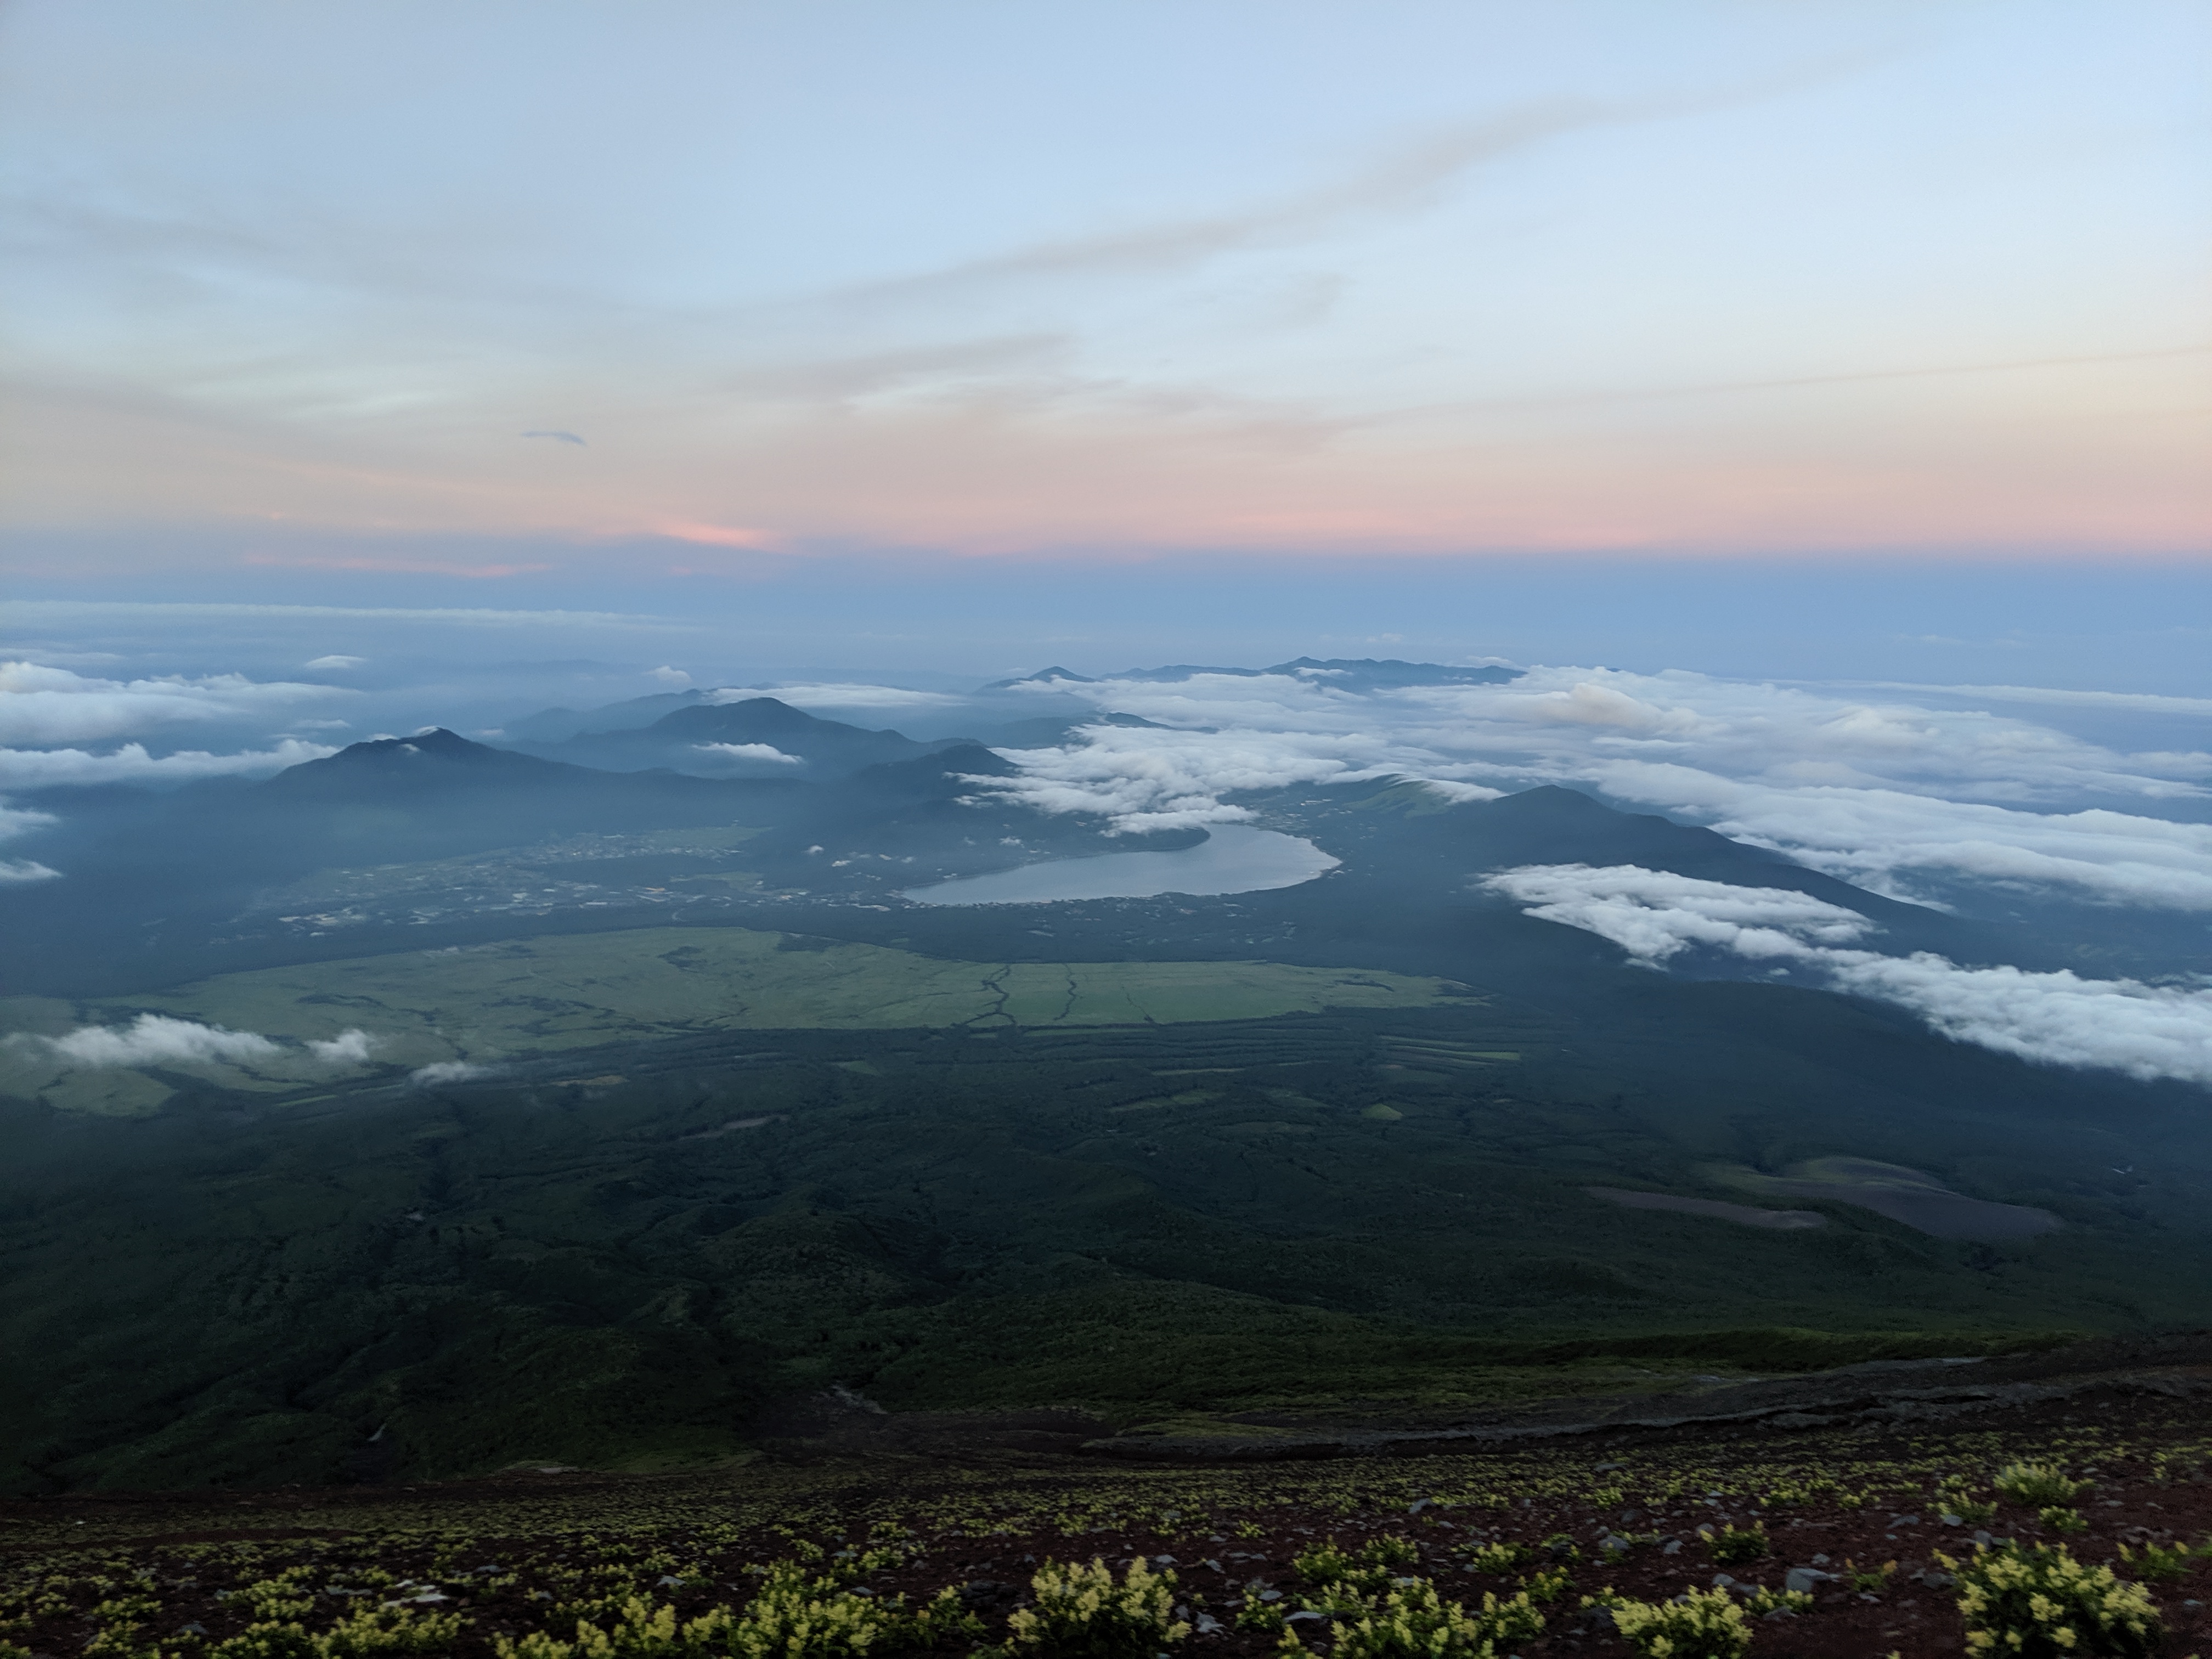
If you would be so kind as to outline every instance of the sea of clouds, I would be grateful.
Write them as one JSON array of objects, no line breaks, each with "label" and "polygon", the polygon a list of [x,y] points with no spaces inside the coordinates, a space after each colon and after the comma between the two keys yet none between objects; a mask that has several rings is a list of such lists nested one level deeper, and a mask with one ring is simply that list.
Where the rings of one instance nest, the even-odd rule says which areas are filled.
[{"label": "sea of clouds", "polygon": [[[1924,902],[1937,896],[1922,878],[2020,884],[2105,903],[2212,911],[2212,754],[2197,748],[2118,751],[2012,712],[1698,675],[1539,666],[1509,684],[1348,690],[1322,673],[1053,683],[1051,690],[1173,728],[1090,727],[1082,744],[1012,754],[1024,775],[1000,788],[1047,811],[1099,812],[1124,831],[1240,821],[1250,813],[1233,798],[1243,791],[1403,775],[1451,784],[1467,799],[1551,783],[1595,788],[1611,799],[1701,824],[1890,896]],[[2212,720],[2212,700],[2193,711]]]},{"label": "sea of clouds", "polygon": [[[1054,682],[1050,690],[1172,728],[1088,727],[1080,743],[1010,753],[1021,776],[975,782],[1048,811],[1101,813],[1122,831],[1237,822],[1252,815],[1241,793],[1407,775],[1461,799],[1486,799],[1545,782],[1594,789],[1616,802],[1702,824],[1889,897],[1929,904],[1964,885],[2106,907],[2202,914],[2212,910],[2212,755],[2193,746],[2115,750],[2023,715],[2021,708],[2101,704],[2099,694],[1996,689],[1984,707],[1957,706],[1963,699],[1733,681],[1698,674],[1540,667],[1504,685],[1354,689],[1328,673]],[[1533,866],[1493,875],[1486,885],[1539,918],[1601,934],[1654,969],[1694,946],[1803,972],[1833,988],[1906,1006],[1946,1036],[2044,1062],[2212,1084],[2212,992],[2199,983],[2155,984],[1881,953],[1867,918],[1789,890],[1730,886],[1634,867]],[[2212,702],[2160,697],[2159,715],[2212,717]]]},{"label": "sea of clouds", "polygon": [[1838,989],[1905,1006],[1947,1036],[2041,1062],[2117,1070],[2143,1079],[2175,1079],[2212,1084],[2212,991],[2080,977],[2069,971],[2032,972],[2008,966],[1964,968],[1931,952],[1888,957],[1853,945],[1879,930],[1856,912],[1788,890],[1746,887],[1628,866],[1527,866],[1485,878],[1480,885],[1515,900],[1532,916],[1589,931],[1618,943],[1637,963],[1656,967],[1695,946],[1717,950],[1752,961],[1802,967]]},{"label": "sea of clouds", "polygon": [[[973,783],[1048,812],[1095,814],[1121,832],[1240,823],[1254,816],[1246,798],[1279,788],[1409,776],[1462,800],[1559,783],[1715,830],[1892,898],[1936,905],[1967,889],[2172,915],[2212,913],[2212,756],[2200,744],[2212,701],[2014,687],[1863,687],[1748,681],[1692,673],[1538,665],[1507,684],[1372,686],[1340,671],[1031,680],[967,702],[979,725],[1076,705],[1143,717],[1152,726],[1086,726],[1052,747],[1003,750],[1019,774]],[[1903,1005],[1950,1036],[2044,1061],[2212,1083],[2212,993],[2198,983],[2091,979],[1882,953],[1863,917],[1782,890],[1717,887],[1647,871],[1543,866],[1494,876],[1492,890],[1547,920],[1600,933],[1656,969],[1693,945],[1814,975],[1837,988]],[[333,751],[309,711],[362,695],[335,685],[222,675],[113,680],[29,663],[0,664],[0,787],[20,798],[0,807],[0,841],[53,827],[53,814],[20,799],[59,785],[178,783],[223,774],[264,775]],[[864,708],[958,713],[963,698],[854,684],[785,688],[775,694],[826,714]],[[2066,729],[2068,714],[2134,714],[2141,744],[2104,742]],[[162,748],[166,733],[242,730],[258,720],[260,737],[231,750]],[[85,1064],[103,1047],[184,1039],[139,1028],[85,1036]],[[45,863],[0,860],[0,883],[55,879]],[[702,765],[775,754],[707,744]],[[712,702],[761,694],[718,689]]]}]

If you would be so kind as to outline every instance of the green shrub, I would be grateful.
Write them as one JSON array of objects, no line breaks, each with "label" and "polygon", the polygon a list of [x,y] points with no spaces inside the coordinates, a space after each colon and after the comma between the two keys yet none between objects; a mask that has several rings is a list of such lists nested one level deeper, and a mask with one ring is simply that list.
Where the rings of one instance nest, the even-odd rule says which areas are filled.
[{"label": "green shrub", "polygon": [[1365,1595],[1379,1593],[1399,1569],[1414,1565],[1419,1558],[1419,1547],[1407,1539],[1382,1536],[1370,1540],[1353,1554],[1341,1550],[1333,1538],[1296,1556],[1291,1563],[1294,1570],[1309,1583],[1322,1588],[1341,1586]]},{"label": "green shrub", "polygon": [[1471,1571],[1502,1575],[1516,1570],[1533,1555],[1534,1552],[1528,1546],[1517,1542],[1502,1541],[1482,1546],[1470,1552],[1468,1563]]},{"label": "green shrub", "polygon": [[318,1659],[315,1640],[298,1621],[259,1621],[247,1626],[246,1630],[216,1644],[210,1650],[210,1659]]},{"label": "green shrub", "polygon": [[[1173,1620],[1175,1573],[1153,1574],[1141,1558],[1131,1563],[1124,1580],[1117,1584],[1110,1569],[1096,1559],[1089,1565],[1046,1563],[1031,1578],[1034,1607],[1018,1609],[1009,1619],[1007,1648],[1012,1654],[1036,1653],[1042,1659],[1148,1659],[1189,1633],[1189,1625]],[[748,1656],[748,1659],[768,1659],[765,1654]]]},{"label": "green shrub", "polygon": [[1573,1580],[1565,1568],[1554,1566],[1538,1570],[1522,1579],[1522,1593],[1531,1601],[1540,1603],[1547,1603],[1555,1601],[1572,1587]]},{"label": "green shrub", "polygon": [[875,1597],[845,1589],[835,1576],[810,1574],[799,1562],[786,1560],[770,1566],[759,1590],[740,1613],[720,1606],[692,1620],[679,1623],[673,1607],[633,1594],[601,1626],[579,1620],[573,1642],[536,1632],[517,1640],[495,1636],[496,1659],[669,1659],[711,1654],[736,1656],[738,1659],[857,1659],[863,1655],[930,1647],[954,1635],[980,1636],[982,1628],[949,1589],[919,1612],[909,1608],[902,1596]]},{"label": "green shrub", "polygon": [[[1524,1592],[1505,1601],[1486,1592],[1480,1609],[1471,1613],[1462,1603],[1443,1601],[1432,1582],[1420,1579],[1393,1588],[1356,1620],[1331,1623],[1332,1659],[1498,1659],[1505,1647],[1540,1633],[1546,1621]],[[1296,1637],[1289,1636],[1283,1644],[1286,1652],[1297,1648]]]},{"label": "green shrub", "polygon": [[1856,1592],[1878,1594],[1887,1590],[1898,1565],[1897,1560],[1893,1559],[1877,1567],[1859,1569],[1853,1559],[1846,1558],[1841,1577]]},{"label": "green shrub", "polygon": [[1746,1607],[1753,1618],[1771,1616],[1778,1613],[1793,1616],[1809,1612],[1814,1605],[1814,1597],[1808,1592],[1785,1590],[1768,1590],[1762,1587],[1755,1589],[1746,1597]]},{"label": "green shrub", "polygon": [[720,1607],[684,1626],[681,1639],[721,1644],[717,1650],[745,1659],[845,1659],[874,1651],[932,1647],[955,1636],[980,1637],[981,1622],[963,1608],[956,1592],[948,1588],[920,1610],[910,1609],[903,1597],[864,1595],[842,1587],[835,1577],[811,1577],[794,1564],[778,1564],[738,1616]]},{"label": "green shrub", "polygon": [[1256,1593],[1248,1593],[1234,1620],[1235,1627],[1240,1630],[1279,1635],[1285,1627],[1285,1603],[1261,1601]]},{"label": "green shrub", "polygon": [[2039,1509],[2038,1518],[2041,1525],[2053,1531],[2065,1534],[2075,1534],[2087,1531],[2088,1522],[2077,1508],[2053,1505]]},{"label": "green shrub", "polygon": [[1771,1553],[1771,1542],[1763,1522],[1756,1522],[1749,1528],[1725,1527],[1711,1534],[1708,1540],[1708,1551],[1713,1561],[1724,1565],[1732,1565],[1763,1559]]},{"label": "green shrub", "polygon": [[1994,1503],[1977,1500],[1970,1496],[1971,1486],[1963,1476],[1953,1474],[1937,1482],[1933,1496],[1937,1507],[1946,1517],[1964,1524],[1977,1527],[1985,1526],[1994,1520],[1997,1510]]},{"label": "green shrub", "polygon": [[1997,1471],[1991,1482],[1999,1494],[2021,1505],[2038,1508],[2068,1504],[2089,1489],[2090,1482],[2072,1480],[2054,1465],[2023,1461],[2007,1465]]},{"label": "green shrub", "polygon": [[2120,1580],[2108,1565],[2093,1569],[2076,1560],[2063,1546],[2005,1546],[1994,1549],[1980,1548],[1963,1563],[1940,1553],[1935,1559],[1959,1578],[1958,1604],[1966,1626],[1967,1653],[2021,1659],[2090,1659],[2091,1655],[2133,1659],[2148,1653],[2162,1632],[2156,1608],[2141,1585]]},{"label": "green shrub", "polygon": [[2157,1583],[2179,1578],[2199,1553],[2178,1542],[2169,1547],[2145,1543],[2138,1552],[2124,1544],[2119,1547],[2118,1556],[2141,1579]]},{"label": "green shrub", "polygon": [[273,1577],[248,1584],[219,1597],[230,1606],[242,1602],[256,1622],[279,1623],[303,1619],[314,1609],[315,1592],[311,1581],[319,1576],[314,1567],[304,1565],[289,1568]]},{"label": "green shrub", "polygon": [[1723,1588],[1704,1590],[1692,1588],[1675,1601],[1656,1603],[1618,1599],[1608,1603],[1616,1626],[1631,1650],[1644,1659],[1741,1659],[1751,1644],[1753,1632],[1745,1611]]},{"label": "green shrub", "polygon": [[460,1615],[421,1613],[409,1607],[363,1607],[339,1621],[315,1639],[318,1659],[371,1659],[371,1656],[449,1653],[465,1622]]},{"label": "green shrub", "polygon": [[259,1620],[210,1649],[210,1659],[381,1659],[381,1656],[441,1655],[451,1652],[465,1621],[458,1614],[418,1614],[410,1607],[363,1607],[319,1633],[309,1632],[298,1620]]}]

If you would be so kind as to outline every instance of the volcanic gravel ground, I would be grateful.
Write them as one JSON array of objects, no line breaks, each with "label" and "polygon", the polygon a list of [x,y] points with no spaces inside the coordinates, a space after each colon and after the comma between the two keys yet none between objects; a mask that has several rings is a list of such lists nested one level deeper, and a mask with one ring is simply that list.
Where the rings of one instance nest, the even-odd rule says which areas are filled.
[{"label": "volcanic gravel ground", "polygon": [[[466,1619],[453,1652],[488,1655],[494,1634],[574,1634],[576,1602],[636,1591],[690,1618],[718,1604],[741,1605],[758,1579],[746,1570],[814,1540],[832,1553],[902,1524],[911,1556],[860,1580],[872,1592],[921,1600],[953,1585],[998,1639],[1040,1562],[1101,1559],[1119,1569],[1139,1555],[1176,1577],[1176,1600],[1204,1629],[1181,1649],[1188,1659],[1240,1659],[1275,1651],[1275,1636],[1235,1626],[1237,1607],[1272,1589],[1293,1609],[1302,1587],[1292,1558],[1330,1538],[1348,1550],[1378,1537],[1407,1539],[1447,1600],[1512,1595],[1534,1568],[1563,1565],[1572,1583],[1545,1607],[1547,1629],[1516,1651],[1606,1659],[1630,1650],[1580,1599],[1600,1589],[1656,1601],[1717,1580],[1779,1589],[1790,1567],[1888,1571],[1879,1591],[1823,1582],[1809,1613],[1758,1622],[1753,1655],[1843,1659],[1961,1654],[1963,1626],[1936,1553],[1970,1554],[1975,1538],[2065,1543],[2081,1559],[2136,1576],[2118,1547],[2204,1540],[2212,1529],[2212,1425],[2201,1395],[2172,1397],[2118,1389],[2087,1391],[1969,1425],[1784,1432],[1708,1427],[1473,1456],[1352,1460],[1224,1469],[1146,1469],[993,1451],[963,1460],[882,1457],[759,1462],[710,1475],[628,1477],[563,1472],[422,1487],[67,1498],[0,1503],[1,1638],[57,1659],[110,1632],[104,1650],[192,1654],[245,1627],[249,1616],[221,1593],[308,1564],[312,1631],[370,1597]],[[2045,1459],[2094,1484],[2075,1501],[2087,1528],[2061,1538],[2021,1506],[2002,1503],[1985,1528],[1944,1523],[1934,1482],[1956,1473],[1984,1494],[1990,1470],[2022,1455]],[[2212,1645],[2212,1554],[2151,1589],[2177,1657]],[[1759,1523],[1772,1542],[1765,1559],[1720,1565],[1698,1530]],[[1470,1571],[1468,1553],[1500,1540],[1534,1546],[1534,1560],[1504,1575]],[[116,1597],[139,1596],[136,1650],[115,1646]],[[1330,1646],[1326,1620],[1292,1624],[1317,1656]],[[1616,1559],[1601,1550],[1607,1535],[1632,1540]]]}]

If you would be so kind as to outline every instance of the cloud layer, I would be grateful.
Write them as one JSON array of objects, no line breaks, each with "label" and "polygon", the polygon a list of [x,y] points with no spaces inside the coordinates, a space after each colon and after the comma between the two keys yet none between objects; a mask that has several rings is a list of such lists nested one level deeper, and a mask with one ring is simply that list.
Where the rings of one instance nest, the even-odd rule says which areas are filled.
[{"label": "cloud layer", "polygon": [[123,682],[80,675],[69,670],[14,659],[0,662],[0,744],[43,746],[108,740],[181,725],[246,719],[281,720],[296,705],[349,695],[340,688],[303,683],[253,681],[236,673],[188,678],[176,675]]},{"label": "cloud layer", "polygon": [[462,1060],[452,1060],[429,1064],[411,1071],[407,1080],[415,1087],[428,1087],[481,1079],[495,1075],[500,1068]]},{"label": "cloud layer", "polygon": [[691,745],[697,751],[730,760],[759,763],[763,763],[794,765],[805,764],[802,757],[787,754],[767,744],[732,744],[717,742]]},{"label": "cloud layer", "polygon": [[1697,947],[1809,969],[1835,988],[1907,1007],[1943,1035],[2037,1062],[2118,1071],[2138,1079],[2212,1083],[2212,992],[2152,986],[2131,980],[2088,980],[2069,972],[2030,972],[2008,966],[1967,969],[1929,952],[1894,957],[1850,946],[1877,929],[1856,913],[1790,890],[1737,886],[1632,866],[1528,866],[1486,878],[1481,885],[1522,904],[1528,915],[1595,933],[1622,946],[1634,961],[1655,967]]},{"label": "cloud layer", "polygon": [[2198,748],[2120,752],[2012,714],[1679,672],[1641,675],[1600,668],[1536,667],[1510,684],[1417,686],[1359,692],[1313,677],[1198,674],[1170,682],[1113,678],[1053,687],[1108,710],[1139,714],[1171,730],[1090,726],[1078,744],[1010,752],[1024,775],[996,788],[1049,811],[1099,811],[1126,830],[1242,819],[1238,792],[1401,774],[1463,787],[1506,791],[1549,782],[1594,787],[1619,801],[1659,809],[1897,897],[1932,898],[1949,882],[2013,884],[2104,904],[2212,911],[2212,755]]},{"label": "cloud layer", "polygon": [[204,750],[182,750],[155,757],[141,743],[129,743],[105,754],[74,748],[53,750],[0,749],[0,788],[16,790],[112,783],[179,783],[212,776],[270,775],[288,767],[335,754],[336,747],[287,738],[265,750],[219,754]]}]

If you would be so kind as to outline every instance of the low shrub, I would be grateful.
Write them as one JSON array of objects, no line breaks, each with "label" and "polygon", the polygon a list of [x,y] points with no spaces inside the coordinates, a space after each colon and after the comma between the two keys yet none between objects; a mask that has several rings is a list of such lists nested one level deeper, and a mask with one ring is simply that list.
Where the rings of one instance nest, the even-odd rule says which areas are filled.
[{"label": "low shrub", "polygon": [[1534,1552],[1528,1546],[1517,1542],[1502,1541],[1484,1545],[1472,1551],[1468,1557],[1468,1565],[1471,1571],[1502,1575],[1516,1571],[1532,1556]]},{"label": "low shrub", "polygon": [[1407,1539],[1386,1536],[1370,1540],[1356,1553],[1347,1553],[1338,1547],[1334,1538],[1293,1558],[1292,1567],[1306,1583],[1322,1588],[1342,1586],[1366,1594],[1380,1592],[1397,1571],[1419,1562],[1419,1547]]},{"label": "low shrub", "polygon": [[2124,1544],[2119,1547],[2118,1556],[2141,1580],[2154,1582],[2172,1581],[2184,1576],[2192,1560],[2204,1552],[2178,1543],[2166,1547],[2148,1542],[2136,1551]]},{"label": "low shrub", "polygon": [[1771,1553],[1771,1541],[1763,1522],[1755,1522],[1748,1528],[1726,1527],[1711,1534],[1708,1540],[1708,1551],[1713,1561],[1724,1565],[1733,1565],[1763,1559]]},{"label": "low shrub", "polygon": [[[1175,1573],[1154,1574],[1141,1558],[1132,1562],[1120,1583],[1102,1560],[1063,1565],[1048,1561],[1030,1579],[1035,1606],[1017,1610],[1009,1620],[1006,1649],[1011,1654],[1035,1654],[1042,1659],[1151,1659],[1164,1647],[1188,1636],[1190,1626],[1173,1620]],[[748,1656],[748,1659],[769,1659],[763,1654]]]},{"label": "low shrub", "polygon": [[1840,1576],[1854,1591],[1864,1594],[1880,1594],[1887,1590],[1899,1563],[1893,1559],[1879,1566],[1863,1569],[1857,1567],[1854,1560],[1847,1558]]},{"label": "low shrub", "polygon": [[410,1607],[362,1607],[320,1633],[311,1633],[297,1620],[261,1620],[210,1648],[208,1659],[380,1659],[380,1656],[441,1655],[451,1652],[465,1621],[459,1614],[424,1614]]},{"label": "low shrub", "polygon": [[1953,1474],[1938,1482],[1933,1495],[1939,1510],[1948,1522],[1975,1527],[1987,1526],[1996,1516],[1997,1506],[1993,1503],[1972,1498],[1970,1483],[1962,1476]]},{"label": "low shrub", "polygon": [[[1354,1620],[1331,1623],[1331,1659],[1499,1659],[1510,1645],[1540,1633],[1546,1621],[1525,1592],[1504,1600],[1486,1592],[1479,1609],[1470,1612],[1462,1603],[1444,1601],[1429,1580],[1418,1580],[1395,1587]],[[1301,1649],[1294,1634],[1283,1643],[1285,1652]]]},{"label": "low shrub", "polygon": [[1540,1603],[1547,1603],[1557,1600],[1572,1587],[1573,1580],[1565,1567],[1541,1568],[1522,1579],[1522,1593],[1532,1601]]},{"label": "low shrub", "polygon": [[1746,1597],[1746,1608],[1753,1618],[1762,1618],[1780,1615],[1795,1616],[1811,1611],[1814,1598],[1808,1592],[1787,1590],[1769,1590],[1761,1587],[1753,1589]]},{"label": "low shrub", "polygon": [[2040,1524],[2048,1529],[2064,1534],[2076,1534],[2087,1531],[2088,1522],[2077,1508],[2053,1505],[2039,1510],[2038,1518]]},{"label": "low shrub", "polygon": [[1964,1562],[1937,1553],[1937,1562],[1958,1576],[1958,1605],[1966,1625],[1966,1650],[1971,1656],[2004,1656],[2006,1659],[2140,1659],[2157,1644],[2162,1629],[2154,1604],[2141,1585],[2119,1579],[2110,1566],[2091,1568],[2075,1559],[2064,1547],[2008,1545],[1979,1549]]},{"label": "low shrub", "polygon": [[1644,1659],[1741,1659],[1751,1644],[1753,1632],[1744,1608],[1724,1589],[1690,1589],[1674,1601],[1655,1603],[1621,1599],[1607,1602],[1615,1626],[1631,1650]]},{"label": "low shrub", "polygon": [[1998,1470],[1991,1481],[1998,1494],[2024,1506],[2039,1508],[2068,1504],[2089,1489],[2090,1482],[2073,1480],[2055,1465],[2024,1461],[2009,1463]]},{"label": "low shrub", "polygon": [[[771,1565],[754,1597],[740,1613],[721,1605],[692,1620],[679,1622],[673,1607],[633,1594],[602,1625],[580,1620],[573,1641],[534,1632],[518,1640],[494,1636],[495,1659],[689,1659],[694,1656],[734,1656],[736,1659],[860,1659],[860,1656],[932,1648],[956,1636],[981,1637],[981,1623],[963,1607],[955,1591],[947,1589],[921,1610],[911,1609],[902,1596],[874,1597],[846,1589],[836,1576],[811,1574],[800,1562],[785,1561]],[[355,1659],[351,1653],[333,1653],[328,1659]]]}]

